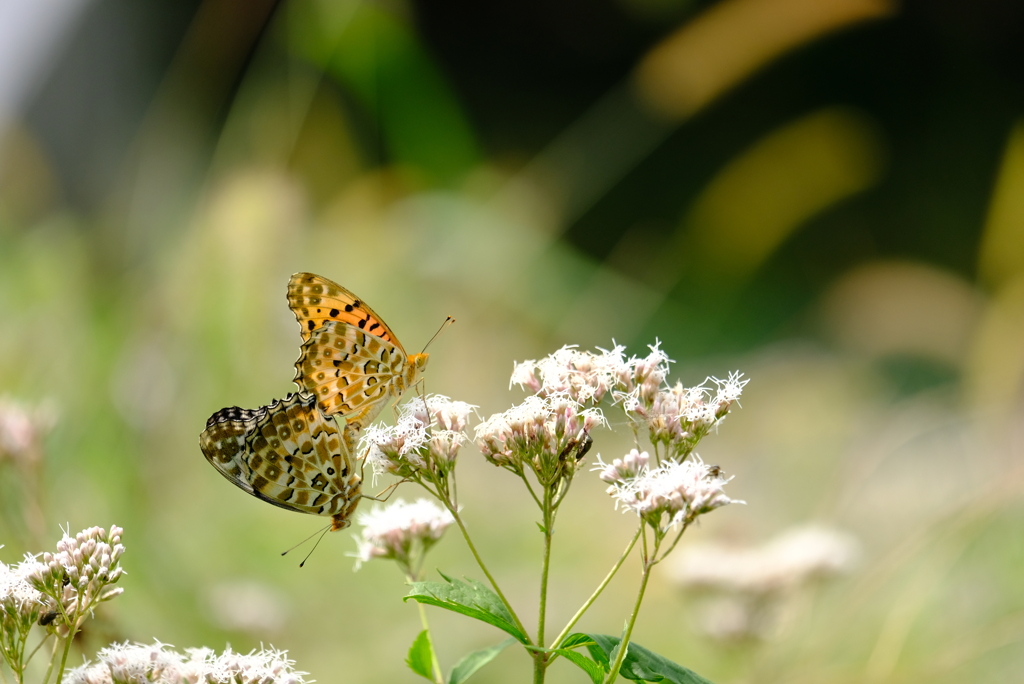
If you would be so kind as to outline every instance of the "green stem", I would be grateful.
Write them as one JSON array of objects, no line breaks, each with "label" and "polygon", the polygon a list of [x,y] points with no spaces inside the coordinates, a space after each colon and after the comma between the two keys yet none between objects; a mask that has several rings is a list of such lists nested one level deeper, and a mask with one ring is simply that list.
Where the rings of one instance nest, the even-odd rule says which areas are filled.
[{"label": "green stem", "polygon": [[634,626],[650,575],[652,566],[645,561],[642,578],[636,601],[631,614],[622,638],[619,643],[617,656],[608,676],[605,680],[605,684],[612,684],[616,680],[627,651],[632,631]]},{"label": "green stem", "polygon": [[50,635],[48,632],[40,641],[37,645],[31,652],[28,657],[25,661],[26,665],[30,662],[35,655],[38,650],[39,650],[49,637]]},{"label": "green stem", "polygon": [[[43,680],[42,684],[47,684],[52,673],[53,668],[55,661],[58,646],[60,642],[60,638],[55,638],[53,650],[51,656],[45,676]],[[58,602],[58,606],[60,605]]]},{"label": "green stem", "polygon": [[604,684],[612,684],[617,678],[628,649],[630,639],[646,589],[654,563],[652,559],[656,558],[663,538],[658,530],[654,530],[654,548],[650,554],[647,553],[646,535],[644,535],[644,551],[642,561],[643,570],[641,582],[633,609],[619,644],[616,659],[606,679]]},{"label": "green stem", "polygon": [[[545,487],[542,512],[544,520],[544,544],[540,590],[537,644],[541,645],[545,644],[546,610],[546,603],[548,584],[554,519],[552,505],[552,495],[550,487]],[[549,655],[541,650],[533,653],[534,663],[534,682],[538,684],[543,683]]]},{"label": "green stem", "polygon": [[502,592],[498,584],[487,568],[473,543],[463,522],[457,510],[453,507],[449,501],[442,499],[442,503],[446,506],[456,522],[472,554],[478,565],[487,578],[495,592],[512,617],[516,626],[522,634],[527,635],[526,630],[513,608]]},{"label": "green stem", "polygon": [[430,630],[424,604],[417,602],[420,615],[421,623],[427,634],[430,651],[432,667],[436,684],[444,684],[443,680],[443,676],[437,656],[433,645],[433,641],[430,635]]},{"label": "green stem", "polygon": [[[22,672],[25,666],[22,657],[24,648],[21,649],[21,654],[14,653],[11,651],[18,651],[17,646],[9,650],[5,645],[0,650],[2,650],[4,659],[7,663],[15,677],[18,684],[22,683]],[[0,680],[3,684],[7,684],[8,680],[5,671],[0,666]],[[17,666],[20,666],[20,671]]]},{"label": "green stem", "polygon": [[[16,634],[9,646],[5,643],[0,649],[2,650],[4,659],[10,668],[18,684],[22,684],[23,680],[25,665],[24,653],[27,640],[27,634],[23,633],[18,625],[11,634]],[[0,667],[0,679],[6,684],[7,680],[6,673]]]},{"label": "green stem", "polygon": [[679,532],[667,550],[658,558],[652,561],[652,565],[657,564],[671,553],[680,540],[683,534],[687,529],[693,519],[687,517],[684,521]]},{"label": "green stem", "polygon": [[613,578],[628,556],[639,537],[643,528],[641,524],[636,533],[625,549],[620,558],[612,568],[598,587],[581,607],[551,644],[550,648],[557,648],[558,646],[582,616],[596,600]]},{"label": "green stem", "polygon": [[535,502],[538,507],[543,511],[544,507],[542,503],[535,493],[530,483],[528,478],[524,472],[522,473],[517,473],[523,481],[529,493]]},{"label": "green stem", "polygon": [[67,658],[69,654],[71,645],[75,634],[78,630],[73,628],[70,631],[68,636],[65,640],[65,645],[61,659],[60,668],[57,674],[56,684],[61,684],[66,665]]}]

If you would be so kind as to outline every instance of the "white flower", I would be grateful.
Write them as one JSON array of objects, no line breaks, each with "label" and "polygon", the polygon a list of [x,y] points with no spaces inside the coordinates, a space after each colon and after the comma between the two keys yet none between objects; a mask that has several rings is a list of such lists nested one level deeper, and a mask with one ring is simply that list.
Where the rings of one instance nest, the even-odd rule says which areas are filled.
[{"label": "white flower", "polygon": [[[688,388],[679,383],[671,387],[651,391],[642,384],[627,393],[616,393],[616,397],[632,420],[638,420],[647,426],[650,442],[667,446],[672,457],[684,458],[696,447],[697,443],[723,420],[737,401],[747,381],[739,372],[732,372],[725,381],[710,376],[702,384]],[[714,383],[718,388],[713,397],[708,382]],[[660,371],[648,376],[646,382],[653,377],[660,375]],[[657,349],[652,348],[652,356],[656,356]]]},{"label": "white flower", "polygon": [[737,402],[745,386],[750,380],[746,378],[743,378],[743,374],[738,371],[732,371],[724,381],[713,377],[711,379],[717,386],[717,392],[713,402],[716,407],[716,416],[723,417],[729,410],[734,402]]},{"label": "white flower", "polygon": [[520,404],[502,413],[493,415],[475,428],[477,443],[485,458],[495,465],[509,468],[519,473],[527,466],[539,474],[545,474],[544,481],[557,469],[573,473],[579,458],[567,458],[573,446],[579,446],[594,427],[605,422],[603,415],[598,408],[584,408],[567,394],[557,394],[545,397],[535,395],[528,397]]},{"label": "white flower", "polygon": [[669,372],[669,365],[672,361],[665,352],[660,349],[660,342],[656,341],[654,345],[649,345],[650,352],[647,357],[641,358],[634,357],[629,363],[632,374],[629,391],[635,391],[639,400],[644,403],[648,403],[664,384]]},{"label": "white flower", "polygon": [[[26,580],[36,590],[53,599],[61,602],[65,613],[73,620],[82,619],[97,603],[108,600],[120,594],[123,590],[109,585],[117,582],[123,573],[118,561],[125,549],[120,543],[122,529],[115,525],[110,528],[109,535],[103,528],[95,527],[84,530],[71,538],[66,531],[57,545],[57,553],[43,553],[40,561],[26,568]],[[65,637],[70,629],[77,629],[79,624],[70,625],[54,623],[53,630]]]},{"label": "white flower", "polygon": [[365,431],[360,443],[360,451],[367,451],[367,459],[376,474],[388,473],[403,477],[413,476],[418,471],[427,470],[430,474],[442,477],[452,470],[459,449],[466,439],[463,433],[469,415],[475,407],[465,402],[456,401],[440,395],[430,395],[424,398],[416,398],[401,407],[395,426],[371,426]]},{"label": "white flower", "polygon": [[25,560],[16,566],[8,566],[0,562],[0,601],[4,614],[13,617],[18,615],[30,617],[30,621],[34,621],[40,611],[46,604],[45,597],[28,583],[27,578],[41,569],[42,564],[29,555]]},{"label": "white flower", "polygon": [[358,520],[363,527],[357,553],[357,569],[362,563],[374,558],[394,559],[407,568],[418,563],[419,557],[438,541],[454,519],[450,512],[425,499],[421,499],[412,504],[399,500],[389,506],[377,508],[359,515]]},{"label": "white flower", "polygon": [[419,451],[428,439],[426,425],[411,415],[401,417],[394,426],[372,425],[365,430],[360,442],[360,451],[367,451],[366,461],[373,467],[375,476],[386,472],[402,476],[412,469],[421,468],[426,464]]},{"label": "white flower", "polygon": [[[641,452],[634,448],[621,459],[615,459],[609,464],[605,464],[599,458],[597,466],[592,470],[600,470],[599,478],[614,485],[623,483],[627,480],[635,477],[648,468],[649,455],[646,451]],[[614,488],[610,488],[608,493],[612,493]]]},{"label": "white flower", "polygon": [[624,347],[615,344],[611,350],[599,349],[600,354],[579,350],[573,344],[560,349],[539,361],[529,360],[515,365],[510,384],[517,384],[534,392],[543,397],[564,394],[581,404],[597,404],[608,392],[617,387],[631,375],[629,364],[623,356]]},{"label": "white flower", "polygon": [[422,423],[452,431],[459,432],[464,431],[467,423],[467,418],[477,407],[466,402],[454,400],[442,395],[432,394],[423,398],[417,397],[403,406],[403,411],[414,416]]},{"label": "white flower", "polygon": [[292,669],[294,662],[287,658],[287,652],[264,649],[258,652],[254,651],[247,654],[233,653],[229,647],[225,652],[211,663],[208,677],[211,681],[238,684],[303,684],[305,672],[297,672]]},{"label": "white flower", "polygon": [[139,684],[151,682],[157,684],[305,684],[304,673],[293,669],[294,662],[287,658],[287,652],[271,649],[263,649],[245,654],[234,653],[229,647],[219,656],[207,648],[187,649],[185,654],[172,651],[170,646],[159,642],[150,645],[125,643],[103,648],[97,655],[97,663],[84,665],[69,671],[63,679],[69,684]]},{"label": "white flower", "polygon": [[[746,503],[731,499],[724,493],[723,487],[727,482],[717,467],[705,465],[695,454],[691,459],[684,461],[666,461],[658,468],[642,470],[637,476],[614,485],[609,492],[615,497],[617,504],[635,512],[648,523],[658,527],[668,527],[684,521],[691,521],[700,515],[730,503]],[[667,521],[662,520],[667,515]]]}]

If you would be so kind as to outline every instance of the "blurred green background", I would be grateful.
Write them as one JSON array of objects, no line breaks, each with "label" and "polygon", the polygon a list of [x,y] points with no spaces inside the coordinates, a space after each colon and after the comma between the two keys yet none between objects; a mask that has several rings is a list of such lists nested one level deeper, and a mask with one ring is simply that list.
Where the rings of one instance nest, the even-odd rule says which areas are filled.
[{"label": "blurred green background", "polygon": [[[411,351],[418,351],[447,314],[458,320],[432,347],[425,388],[476,404],[484,417],[523,397],[507,390],[513,360],[541,357],[564,344],[610,347],[613,339],[640,355],[659,338],[686,385],[739,368],[752,378],[739,411],[699,451],[734,477],[728,494],[749,501],[709,515],[684,541],[757,544],[797,524],[822,523],[854,535],[862,561],[844,576],[786,595],[786,616],[766,635],[722,641],[707,636],[693,619],[696,596],[677,587],[670,564],[655,576],[634,639],[718,682],[1006,682],[1024,674],[1024,412],[1024,5],[1014,0],[720,0],[542,0],[438,3],[396,0],[64,0],[53,3],[0,2],[0,393],[56,415],[39,471],[40,510],[32,512],[35,467],[2,462],[2,560],[51,547],[62,526],[123,525],[127,591],[90,626],[87,652],[113,638],[246,650],[267,642],[286,650],[321,683],[415,681],[401,661],[420,624],[395,568],[373,562],[353,575],[350,532],[330,535],[303,570],[279,552],[316,530],[322,521],[273,509],[228,485],[203,459],[196,440],[210,414],[226,405],[257,407],[289,392],[299,337],[283,291],[293,271],[322,273],[369,300]],[[533,614],[540,540],[526,493],[468,448],[459,467],[464,514],[509,597]],[[563,509],[554,559],[552,625],[566,620],[616,559],[635,522],[615,511],[596,476],[585,476]],[[503,636],[435,611],[436,639],[444,665]],[[628,564],[581,629],[617,634],[635,592],[636,568]],[[454,534],[427,561],[450,574],[480,576]],[[530,675],[526,657],[509,650],[480,675],[480,682],[522,682]],[[594,451],[613,459],[630,447],[628,432],[610,409],[617,431],[596,434]],[[548,681],[587,681],[563,662]]]}]

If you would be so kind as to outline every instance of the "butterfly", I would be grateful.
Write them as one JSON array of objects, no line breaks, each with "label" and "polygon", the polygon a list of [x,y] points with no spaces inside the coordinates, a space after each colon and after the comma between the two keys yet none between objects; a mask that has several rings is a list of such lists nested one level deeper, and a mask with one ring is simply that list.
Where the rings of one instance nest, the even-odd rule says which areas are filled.
[{"label": "butterfly", "polygon": [[200,439],[200,446],[207,460],[228,480],[251,495],[281,508],[315,515],[332,516],[331,530],[346,528],[360,497],[361,477],[355,466],[348,439],[343,439],[333,419],[322,414],[313,395],[299,392],[255,410],[231,407],[220,410],[210,417]]},{"label": "butterfly", "polygon": [[295,273],[289,280],[287,293],[288,303],[300,326],[303,341],[294,380],[300,389],[314,395],[320,410],[326,415],[342,418],[347,429],[346,436],[354,436],[379,413],[390,398],[400,398],[406,389],[416,383],[428,360],[426,353],[408,355],[392,331],[375,312],[353,293],[328,279],[311,273]]}]

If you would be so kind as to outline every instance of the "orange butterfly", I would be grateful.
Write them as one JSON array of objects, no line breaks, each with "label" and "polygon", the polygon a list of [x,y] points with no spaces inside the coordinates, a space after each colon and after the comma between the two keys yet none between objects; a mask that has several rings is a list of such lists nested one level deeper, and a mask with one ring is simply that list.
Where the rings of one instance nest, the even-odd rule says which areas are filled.
[{"label": "orange butterfly", "polygon": [[390,329],[373,310],[351,292],[326,278],[309,273],[296,273],[289,279],[288,302],[300,325],[303,338],[300,356],[295,365],[297,372],[294,380],[300,389],[315,394],[320,409],[325,415],[341,417],[354,434],[374,419],[391,397],[398,398],[417,381],[428,360],[426,353],[408,355]]}]

